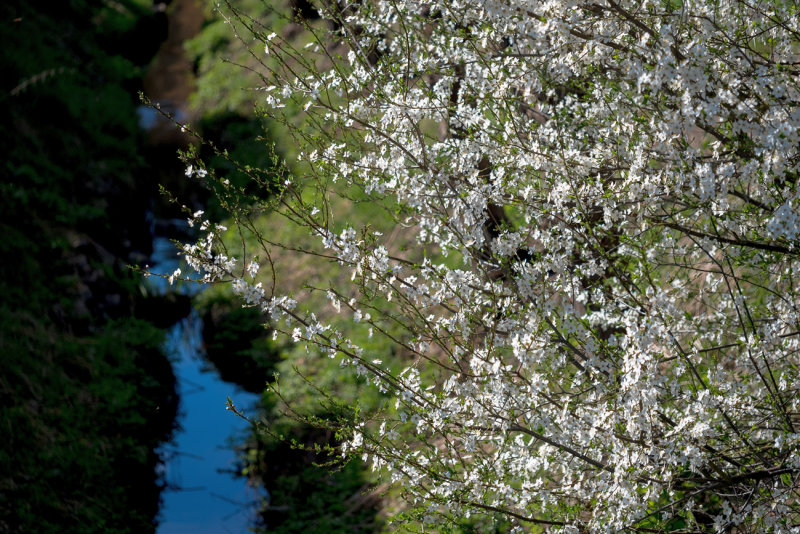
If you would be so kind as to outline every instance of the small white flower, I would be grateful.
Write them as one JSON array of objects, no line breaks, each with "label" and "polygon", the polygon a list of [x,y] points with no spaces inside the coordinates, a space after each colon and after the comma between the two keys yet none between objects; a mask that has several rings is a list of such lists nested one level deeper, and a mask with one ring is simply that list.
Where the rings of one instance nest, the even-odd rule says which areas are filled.
[{"label": "small white flower", "polygon": [[276,33],[272,33],[266,37],[266,41],[264,50],[265,54],[269,55],[270,51],[269,50],[269,43],[276,35]]},{"label": "small white flower", "polygon": [[249,264],[248,263],[247,270],[248,274],[252,277],[256,276],[258,272],[260,267],[258,263],[254,258]]},{"label": "small white flower", "polygon": [[182,269],[178,268],[168,277],[168,281],[170,285],[173,285],[175,279],[181,276],[181,270]]}]

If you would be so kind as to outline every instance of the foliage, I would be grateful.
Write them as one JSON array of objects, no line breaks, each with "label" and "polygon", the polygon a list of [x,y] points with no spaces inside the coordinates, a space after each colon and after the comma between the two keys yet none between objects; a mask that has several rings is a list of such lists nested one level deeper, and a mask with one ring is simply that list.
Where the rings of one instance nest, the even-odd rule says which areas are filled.
[{"label": "foliage", "polygon": [[266,532],[283,533],[308,531],[333,532],[376,532],[382,524],[376,513],[381,498],[360,461],[338,462],[333,454],[338,441],[332,430],[324,428],[324,422],[334,419],[334,412],[328,411],[316,417],[317,425],[305,424],[276,412],[276,399],[266,392],[264,416],[266,432],[253,433],[244,462],[244,471],[268,491],[269,496],[261,512],[261,526]]},{"label": "foliage", "polygon": [[145,218],[147,188],[136,181],[144,166],[139,156],[142,140],[137,124],[136,91],[144,58],[126,45],[149,11],[145,0],[106,3],[75,0],[38,5],[14,1],[2,3],[0,108],[3,180],[0,184],[0,360],[0,431],[4,437],[0,450],[0,532],[153,532],[162,484],[156,471],[160,460],[154,450],[170,437],[177,404],[170,362],[159,349],[163,332],[138,316],[142,283],[125,266],[140,261],[149,252],[150,238]]},{"label": "foliage", "polygon": [[199,309],[203,315],[203,336],[206,359],[211,362],[223,380],[237,384],[247,391],[261,393],[275,371],[275,364],[279,357],[257,311],[250,308],[242,308],[219,295],[199,297]]},{"label": "foliage", "polygon": [[[366,460],[401,487],[423,525],[497,516],[517,530],[543,529],[566,532],[795,532],[800,526],[800,469],[797,254],[800,231],[800,92],[798,62],[800,19],[792,2],[750,3],[739,0],[671,2],[377,1],[317,6],[331,24],[305,24],[312,42],[305,48],[228,3],[225,15],[259,43],[251,55],[264,80],[265,112],[288,132],[297,154],[291,174],[277,167],[281,193],[249,207],[231,204],[237,228],[229,233],[197,220],[207,230],[196,244],[183,247],[188,262],[209,281],[227,280],[246,304],[270,315],[273,328],[320,358],[327,356],[394,401],[326,423],[346,438],[340,452]],[[327,262],[337,273],[291,285],[295,254]],[[303,230],[315,243],[300,245],[254,223],[265,212]],[[339,198],[367,202],[381,214],[366,222],[352,218]],[[395,347],[404,367],[369,349],[373,336]],[[219,179],[217,191],[225,198],[241,194],[241,189]],[[249,240],[258,246],[233,249],[232,242]]]},{"label": "foliage", "polygon": [[[197,68],[197,89],[192,96],[192,105],[206,116],[211,115],[236,113],[247,116],[252,110],[252,89],[257,85],[258,75],[239,66],[247,63],[249,54],[232,32],[228,22],[222,17],[214,15],[215,2],[205,1],[208,21],[199,34],[187,42],[185,46],[188,55],[193,58]],[[240,7],[255,15],[262,11],[263,2],[259,0],[246,0]]]},{"label": "foliage", "polygon": [[163,333],[144,321],[111,322],[93,336],[73,337],[30,315],[30,310],[11,309],[4,304],[0,310],[3,327],[3,369],[0,422],[4,440],[0,453],[0,530],[7,532],[153,532],[159,501],[155,468],[159,461],[155,449],[170,437],[178,399],[168,392],[174,381],[169,363],[159,351]]}]

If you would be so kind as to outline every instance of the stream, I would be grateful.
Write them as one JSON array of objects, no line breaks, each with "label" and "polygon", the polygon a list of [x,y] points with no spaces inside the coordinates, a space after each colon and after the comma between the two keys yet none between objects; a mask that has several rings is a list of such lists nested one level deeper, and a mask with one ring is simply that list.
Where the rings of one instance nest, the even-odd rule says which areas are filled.
[{"label": "stream", "polygon": [[[244,478],[235,476],[236,456],[232,444],[248,430],[249,424],[226,409],[226,398],[230,399],[246,410],[256,405],[258,397],[220,379],[213,367],[203,359],[202,319],[194,309],[189,315],[169,329],[165,343],[166,352],[172,359],[174,372],[177,378],[180,406],[178,419],[179,429],[173,442],[164,447],[161,454],[165,461],[164,477],[167,482],[160,514],[158,534],[246,533],[256,519],[260,496],[257,489],[247,486]],[[179,264],[175,246],[167,237],[154,236],[150,272],[170,274]],[[153,292],[161,294],[171,290],[191,295],[203,290],[202,285],[189,283],[170,287],[164,278],[152,276],[148,279]]]}]

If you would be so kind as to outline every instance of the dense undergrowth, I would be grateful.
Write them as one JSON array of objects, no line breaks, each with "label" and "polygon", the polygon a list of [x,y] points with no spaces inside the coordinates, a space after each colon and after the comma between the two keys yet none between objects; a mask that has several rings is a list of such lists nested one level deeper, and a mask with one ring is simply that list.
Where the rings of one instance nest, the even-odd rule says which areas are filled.
[{"label": "dense undergrowth", "polygon": [[4,150],[0,188],[0,431],[0,532],[153,532],[162,483],[157,473],[156,447],[170,438],[177,405],[174,378],[169,361],[159,348],[164,334],[157,325],[175,318],[154,316],[142,282],[126,266],[147,260],[151,240],[145,214],[153,184],[141,183],[148,170],[140,156],[143,139],[137,126],[136,95],[143,69],[159,43],[136,38],[153,30],[148,3],[142,0],[106,3],[75,0],[36,6],[14,1],[2,3],[0,28],[2,77],[0,93],[0,145]]}]

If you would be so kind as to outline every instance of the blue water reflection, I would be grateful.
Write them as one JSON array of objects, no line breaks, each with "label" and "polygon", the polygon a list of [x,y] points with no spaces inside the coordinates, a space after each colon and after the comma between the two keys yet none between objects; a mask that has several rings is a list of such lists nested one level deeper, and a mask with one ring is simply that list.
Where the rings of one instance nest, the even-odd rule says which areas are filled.
[{"label": "blue water reflection", "polygon": [[[166,341],[166,349],[172,358],[180,399],[179,429],[173,442],[163,449],[163,455],[166,460],[164,475],[169,487],[163,493],[158,534],[246,533],[254,521],[261,497],[256,489],[247,486],[244,479],[233,477],[236,457],[230,443],[246,433],[249,424],[226,409],[227,397],[246,411],[255,406],[258,397],[220,379],[217,374],[202,358],[202,320],[194,309],[191,315],[169,329]],[[155,238],[151,272],[171,274],[179,264],[174,245],[165,238]],[[150,277],[155,291],[167,291],[169,286],[163,278]],[[199,284],[182,284],[177,290],[186,293],[197,292]]]}]

